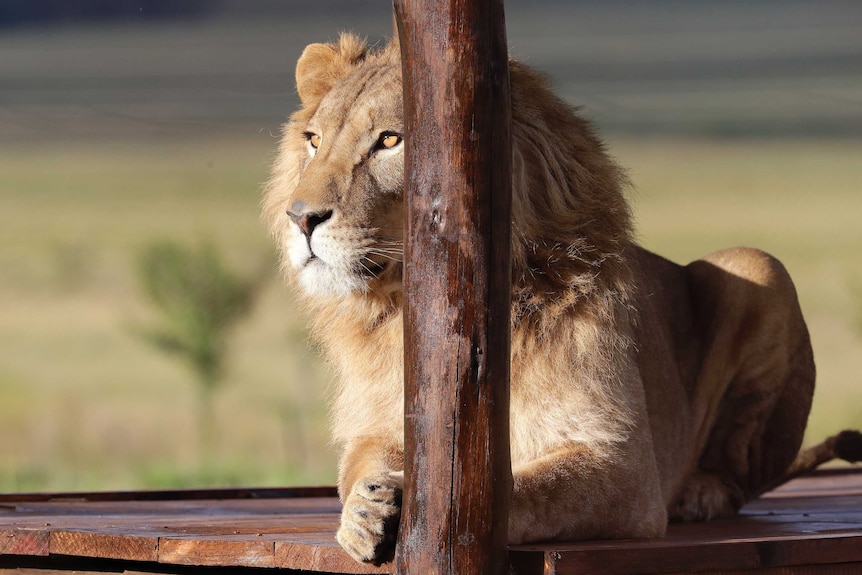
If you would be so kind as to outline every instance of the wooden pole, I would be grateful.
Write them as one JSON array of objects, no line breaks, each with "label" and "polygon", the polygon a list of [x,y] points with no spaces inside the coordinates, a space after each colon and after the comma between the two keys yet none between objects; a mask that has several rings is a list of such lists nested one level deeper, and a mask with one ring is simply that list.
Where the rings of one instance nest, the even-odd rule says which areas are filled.
[{"label": "wooden pole", "polygon": [[509,446],[511,167],[512,156],[508,61],[502,0],[452,0],[445,2],[394,0],[403,65],[407,202],[404,281],[405,395],[405,488],[397,560],[398,574],[504,575],[507,571],[508,506],[512,485]]}]

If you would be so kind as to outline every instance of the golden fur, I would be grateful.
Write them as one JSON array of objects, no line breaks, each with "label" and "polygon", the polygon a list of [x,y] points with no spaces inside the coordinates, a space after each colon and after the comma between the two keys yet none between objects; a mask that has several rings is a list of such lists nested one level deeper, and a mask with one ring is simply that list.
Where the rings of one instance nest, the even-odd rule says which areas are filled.
[{"label": "golden fur", "polygon": [[[624,195],[626,179],[586,121],[550,91],[543,76],[513,61],[511,69],[514,144],[511,427],[514,490],[509,530],[511,542],[569,538],[662,536],[668,517],[690,520],[729,514],[780,479],[799,449],[813,392],[814,366],[807,332],[792,282],[778,260],[750,248],[722,251],[682,267],[638,247],[632,240],[630,215]],[[339,376],[332,412],[333,437],[342,450],[338,488],[344,504],[339,541],[359,561],[381,561],[392,549],[399,514],[403,432],[401,272],[403,157],[400,146],[382,146],[385,134],[403,135],[400,56],[396,43],[375,51],[353,36],[344,34],[338,44],[308,46],[297,65],[297,84],[302,106],[287,123],[264,201],[264,213],[285,256],[286,275],[298,286],[317,340]]]}]

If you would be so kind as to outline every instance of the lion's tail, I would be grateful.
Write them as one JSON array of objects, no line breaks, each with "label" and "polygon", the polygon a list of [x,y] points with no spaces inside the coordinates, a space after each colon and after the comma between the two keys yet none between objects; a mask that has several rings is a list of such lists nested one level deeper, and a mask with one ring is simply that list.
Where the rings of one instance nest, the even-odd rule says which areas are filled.
[{"label": "lion's tail", "polygon": [[797,456],[785,474],[782,478],[782,483],[813,470],[819,466],[829,461],[839,459],[852,463],[862,461],[862,433],[856,430],[845,430],[835,435],[818,444],[802,450]]}]

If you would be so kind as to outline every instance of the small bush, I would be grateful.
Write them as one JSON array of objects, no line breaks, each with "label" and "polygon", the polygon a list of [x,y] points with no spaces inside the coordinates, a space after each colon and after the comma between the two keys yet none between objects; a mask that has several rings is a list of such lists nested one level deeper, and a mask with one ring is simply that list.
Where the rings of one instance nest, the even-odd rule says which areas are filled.
[{"label": "small bush", "polygon": [[213,245],[205,244],[193,249],[171,242],[160,242],[149,246],[140,253],[137,260],[138,277],[142,290],[161,318],[157,326],[137,329],[138,333],[145,341],[167,354],[175,356],[185,361],[195,373],[199,391],[201,440],[205,456],[209,454],[212,441],[212,396],[224,379],[231,328],[249,313],[260,291],[263,276],[250,278],[242,277],[229,269]]}]

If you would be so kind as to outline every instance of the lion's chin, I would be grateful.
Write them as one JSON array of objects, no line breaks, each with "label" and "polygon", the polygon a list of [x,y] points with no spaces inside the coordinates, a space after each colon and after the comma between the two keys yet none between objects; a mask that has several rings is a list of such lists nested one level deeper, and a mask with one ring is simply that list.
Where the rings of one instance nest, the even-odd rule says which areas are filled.
[{"label": "lion's chin", "polygon": [[302,290],[307,297],[332,299],[363,296],[374,294],[388,298],[402,290],[400,264],[387,264],[371,267],[367,264],[362,266],[357,270],[345,270],[333,267],[317,259],[309,261],[296,272],[296,278]]},{"label": "lion's chin", "polygon": [[334,268],[318,260],[314,260],[309,262],[299,270],[298,276],[299,284],[307,296],[335,298],[362,294],[369,291],[368,279],[356,273]]}]

